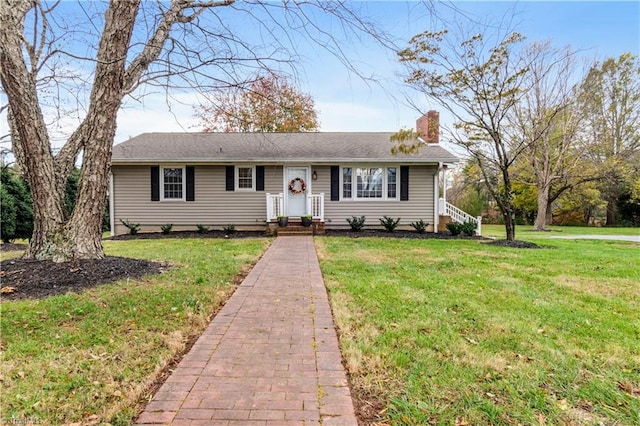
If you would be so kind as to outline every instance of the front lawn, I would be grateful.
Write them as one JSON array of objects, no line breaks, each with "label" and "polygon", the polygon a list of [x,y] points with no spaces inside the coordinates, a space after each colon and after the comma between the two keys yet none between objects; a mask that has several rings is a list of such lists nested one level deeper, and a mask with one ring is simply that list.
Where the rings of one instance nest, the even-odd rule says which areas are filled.
[{"label": "front lawn", "polygon": [[[633,235],[640,236],[640,227],[594,227],[572,226],[549,226],[549,231],[534,231],[532,225],[518,225],[516,228],[516,239],[521,239],[528,240],[532,238],[545,238],[562,236],[583,235]],[[505,229],[504,225],[488,225],[482,224],[482,232],[483,236],[501,238],[505,238]]]},{"label": "front lawn", "polygon": [[382,421],[405,425],[554,424],[640,424],[640,252],[637,244],[613,241],[528,239],[544,246],[540,249],[517,249],[492,246],[469,240],[415,240],[331,238],[315,238],[340,337],[342,349],[357,398],[365,401],[358,404],[369,422]]},{"label": "front lawn", "polygon": [[129,425],[137,412],[137,404],[147,398],[152,385],[174,357],[183,351],[187,342],[200,334],[212,316],[235,289],[234,279],[256,262],[268,244],[268,239],[164,239],[155,240],[105,241],[104,246],[108,255],[165,261],[173,266],[167,272],[138,280],[127,280],[96,287],[81,294],[70,294],[38,300],[5,301],[0,304],[1,315],[0,372],[1,418],[3,422],[29,422],[47,424],[100,424]]}]

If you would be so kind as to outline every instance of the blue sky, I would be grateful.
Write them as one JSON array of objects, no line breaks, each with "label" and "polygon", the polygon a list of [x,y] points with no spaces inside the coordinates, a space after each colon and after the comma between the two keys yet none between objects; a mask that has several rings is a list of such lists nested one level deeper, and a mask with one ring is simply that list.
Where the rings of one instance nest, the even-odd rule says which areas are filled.
[{"label": "blue sky", "polygon": [[[499,1],[486,2],[470,1],[438,2],[374,1],[351,3],[354,7],[361,9],[394,36],[399,47],[404,47],[411,36],[426,30],[441,31],[445,26],[431,15],[427,6],[434,5],[439,18],[450,21],[460,13],[481,32],[481,23],[509,22],[511,27],[526,36],[528,41],[552,40],[558,46],[570,45],[575,49],[580,49],[584,61],[616,57],[627,51],[640,56],[640,1]],[[402,127],[412,128],[421,112],[406,103],[405,98],[409,99],[423,111],[438,108],[436,104],[403,85],[402,68],[396,59],[395,53],[384,49],[371,42],[352,37],[340,46],[350,60],[363,74],[374,78],[377,82],[365,82],[344,67],[339,60],[318,46],[292,36],[299,58],[296,72],[300,89],[313,97],[320,114],[321,131],[396,131]],[[141,101],[125,100],[124,108],[119,112],[116,144],[144,132],[181,131],[199,131],[192,107],[200,96],[194,92],[173,93],[174,100],[168,107],[164,93],[159,92],[147,96]],[[68,17],[80,23],[87,22],[87,12],[93,9],[92,3],[84,3],[81,9],[76,2],[62,2]],[[57,144],[61,144],[78,123],[68,119],[60,122],[50,133]],[[229,10],[230,17],[225,18],[248,36],[258,37],[261,30],[245,23]],[[81,49],[83,44],[74,41],[75,48]],[[5,117],[0,117],[1,126],[5,128]],[[94,27],[102,25],[91,18]],[[441,118],[446,121],[448,117],[444,113]]]},{"label": "blue sky", "polygon": [[[436,104],[425,99],[403,86],[400,66],[393,53],[375,46],[371,41],[363,45],[355,41],[342,46],[364,74],[374,76],[379,83],[366,83],[348,70],[327,52],[304,42],[300,43],[298,71],[300,88],[313,96],[320,113],[321,131],[395,131],[402,127],[412,128],[420,112],[405,103],[404,98],[408,97],[424,110],[437,109]],[[457,12],[448,4],[436,3],[438,15],[446,18],[461,12],[473,21],[480,23],[509,20],[511,26],[527,37],[528,41],[552,40],[555,45],[562,46],[568,45],[580,51],[584,61],[616,57],[625,52],[640,55],[640,2],[634,1],[518,1],[493,1],[487,2],[457,1],[452,3]],[[190,106],[173,104],[172,112],[168,114],[166,104],[148,99],[145,108],[128,109],[120,114],[116,143],[143,132],[154,131],[198,131]],[[376,1],[359,4],[377,21],[392,33],[401,46],[413,35],[426,30],[438,30],[444,27],[432,19],[422,2]],[[188,94],[179,96],[187,104],[190,98]]]}]

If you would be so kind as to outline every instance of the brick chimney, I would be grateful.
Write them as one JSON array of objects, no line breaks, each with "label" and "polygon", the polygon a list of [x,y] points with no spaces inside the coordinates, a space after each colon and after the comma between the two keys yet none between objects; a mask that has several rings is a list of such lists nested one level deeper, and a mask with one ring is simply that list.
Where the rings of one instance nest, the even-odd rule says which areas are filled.
[{"label": "brick chimney", "polygon": [[416,120],[416,131],[421,138],[427,143],[439,143],[439,112],[430,109],[427,113]]}]

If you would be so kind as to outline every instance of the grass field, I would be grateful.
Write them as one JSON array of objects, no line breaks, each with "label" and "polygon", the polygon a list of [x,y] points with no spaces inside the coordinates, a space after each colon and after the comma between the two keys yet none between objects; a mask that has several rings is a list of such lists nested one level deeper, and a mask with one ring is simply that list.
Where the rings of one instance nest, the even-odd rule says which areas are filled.
[{"label": "grass field", "polygon": [[0,423],[15,421],[24,423],[27,419],[39,424],[98,424],[129,425],[137,412],[137,404],[148,396],[149,387],[172,359],[181,352],[189,339],[200,334],[213,314],[234,290],[234,277],[255,262],[268,244],[268,239],[225,240],[211,239],[161,239],[163,240],[104,241],[106,254],[166,261],[173,266],[168,272],[137,281],[126,281],[97,287],[82,294],[71,294],[40,300],[5,302],[1,303],[0,382],[1,408]]},{"label": "grass field", "polygon": [[[526,240],[534,238],[535,239],[555,237],[560,236],[583,235],[635,235],[640,236],[640,227],[630,228],[632,227],[591,227],[569,226],[549,226],[549,232],[544,232],[534,231],[532,225],[520,225],[516,227],[516,239],[522,239]],[[505,230],[504,225],[488,225],[482,224],[482,232],[483,236],[501,238],[505,238]]]},{"label": "grass field", "polygon": [[340,333],[343,351],[356,393],[380,398],[384,408],[379,415],[397,425],[562,424],[640,425],[640,244],[607,241],[538,239],[526,237],[545,246],[541,249],[513,249],[484,245],[477,241],[316,238],[321,265]]},{"label": "grass field", "polygon": [[[355,390],[382,401],[381,418],[397,425],[558,424],[640,425],[640,245],[626,242],[547,239],[547,233],[517,237],[540,243],[543,249],[524,250],[489,246],[470,240],[440,240],[315,238],[341,339],[342,348]],[[190,337],[199,335],[211,316],[233,291],[232,277],[256,261],[270,241],[266,239],[230,240],[204,239],[160,240],[104,241],[107,254],[167,261],[174,266],[169,272],[141,280],[108,284],[79,295],[71,294],[38,301],[2,302],[1,309],[0,374],[1,419],[31,419],[44,424],[129,424],[156,377]]]}]

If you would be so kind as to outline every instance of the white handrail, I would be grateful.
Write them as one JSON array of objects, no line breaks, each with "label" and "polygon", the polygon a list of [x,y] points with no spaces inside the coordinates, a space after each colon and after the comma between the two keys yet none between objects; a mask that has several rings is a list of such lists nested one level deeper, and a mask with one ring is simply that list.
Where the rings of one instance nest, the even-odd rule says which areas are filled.
[{"label": "white handrail", "polygon": [[[266,218],[267,222],[274,221],[280,216],[285,215],[284,210],[284,193],[274,194],[266,193]],[[307,211],[312,215],[313,219],[324,221],[324,193],[320,193],[318,194],[307,194]]]},{"label": "white handrail", "polygon": [[274,194],[266,193],[266,210],[267,216],[266,218],[268,222],[273,220],[277,220],[278,216],[284,215],[284,206],[283,202],[284,198],[284,193]]},{"label": "white handrail", "polygon": [[324,220],[324,193],[317,194],[307,194],[307,211],[312,215],[313,219],[318,219],[322,221]]},{"label": "white handrail", "polygon": [[482,220],[481,216],[474,217],[453,205],[449,203],[444,199],[440,197],[440,213],[446,216],[450,216],[453,221],[459,223],[472,222],[476,224],[476,234],[480,236],[482,229],[481,224]]}]

